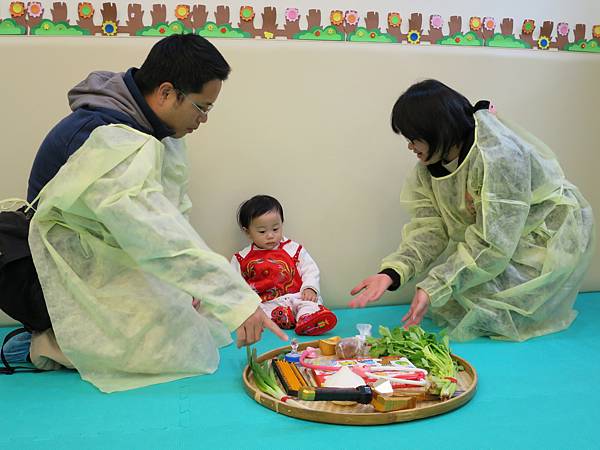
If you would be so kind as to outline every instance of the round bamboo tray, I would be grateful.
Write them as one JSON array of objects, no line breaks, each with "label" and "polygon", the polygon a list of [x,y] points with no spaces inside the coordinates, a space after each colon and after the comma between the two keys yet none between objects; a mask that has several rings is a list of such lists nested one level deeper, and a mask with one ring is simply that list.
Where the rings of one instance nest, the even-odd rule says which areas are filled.
[{"label": "round bamboo tray", "polygon": [[[405,410],[386,412],[378,412],[370,405],[340,406],[328,401],[316,401],[312,402],[296,400],[291,404],[279,400],[259,390],[255,384],[248,364],[243,371],[243,380],[245,389],[249,396],[261,405],[281,414],[305,420],[335,424],[354,425],[378,425],[409,421],[428,417],[445,413],[458,408],[467,403],[475,395],[477,383],[477,374],[475,369],[465,360],[455,355],[451,356],[465,369],[460,371],[457,378],[458,389],[462,393],[448,400],[418,400],[415,408]],[[290,351],[290,346],[275,349],[257,357],[259,362],[275,357],[283,352]],[[318,341],[313,341],[300,344],[298,349],[304,349],[309,346],[318,347]]]}]

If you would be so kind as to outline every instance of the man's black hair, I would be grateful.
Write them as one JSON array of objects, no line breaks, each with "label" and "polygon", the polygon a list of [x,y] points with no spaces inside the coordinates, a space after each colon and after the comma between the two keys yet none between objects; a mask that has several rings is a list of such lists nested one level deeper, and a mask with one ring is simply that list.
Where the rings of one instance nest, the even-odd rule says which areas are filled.
[{"label": "man's black hair", "polygon": [[238,210],[237,217],[239,226],[243,229],[248,229],[253,219],[269,212],[274,211],[279,213],[282,223],[284,220],[284,216],[283,209],[279,201],[273,197],[266,195],[256,195],[241,204]]},{"label": "man's black hair", "polygon": [[454,146],[463,145],[472,139],[475,126],[475,120],[473,116],[474,109],[470,102],[461,94],[442,83],[436,80],[428,79],[411,86],[399,97],[393,108],[391,116],[391,125],[394,132],[402,135],[409,140],[420,140],[426,142],[429,146],[428,159],[437,152],[441,153],[442,160],[446,160],[449,150]]},{"label": "man's black hair", "polygon": [[175,88],[185,93],[200,93],[204,85],[211,80],[226,80],[231,70],[230,66],[215,46],[202,36],[191,34],[176,34],[162,39],[154,45],[140,69],[135,72],[134,77],[136,84],[144,96],[151,93],[163,83],[168,82],[172,83]]}]

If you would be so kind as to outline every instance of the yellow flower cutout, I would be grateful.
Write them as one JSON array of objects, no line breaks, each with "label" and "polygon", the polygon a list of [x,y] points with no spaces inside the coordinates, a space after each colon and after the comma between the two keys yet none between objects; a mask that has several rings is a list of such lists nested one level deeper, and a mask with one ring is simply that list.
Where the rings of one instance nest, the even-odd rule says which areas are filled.
[{"label": "yellow flower cutout", "polygon": [[11,2],[9,9],[12,18],[20,17],[24,15],[26,10],[24,2]]},{"label": "yellow flower cutout", "polygon": [[469,25],[471,30],[476,31],[480,30],[482,27],[482,22],[480,17],[473,16],[475,17],[471,17],[470,20]]},{"label": "yellow flower cutout", "polygon": [[594,25],[592,29],[592,33],[594,38],[600,38],[600,25]]},{"label": "yellow flower cutout", "polygon": [[271,32],[269,32],[265,31],[264,33],[264,37],[267,39],[272,39],[274,38],[274,34]]},{"label": "yellow flower cutout", "polygon": [[546,36],[540,36],[540,37],[537,42],[539,48],[543,50],[545,50],[549,48],[551,43],[551,39]]},{"label": "yellow flower cutout", "polygon": [[334,28],[327,28],[326,33],[330,35],[334,35],[336,31],[335,30]]},{"label": "yellow flower cutout", "polygon": [[210,32],[214,31],[216,27],[212,24],[208,24],[206,28]]},{"label": "yellow flower cutout", "polygon": [[178,5],[177,6],[175,10],[175,15],[177,19],[182,20],[183,20],[189,17],[190,13],[190,9],[189,5],[180,5],[182,4]]},{"label": "yellow flower cutout", "polygon": [[50,24],[46,22],[45,22],[42,27],[45,30],[49,30],[50,28]]},{"label": "yellow flower cutout", "polygon": [[340,10],[333,10],[330,15],[330,20],[331,24],[337,26],[342,25],[344,18],[343,12]]},{"label": "yellow flower cutout", "polygon": [[116,35],[118,30],[117,25],[117,24],[113,21],[108,20],[103,22],[101,29],[103,34],[107,36],[114,36]]}]

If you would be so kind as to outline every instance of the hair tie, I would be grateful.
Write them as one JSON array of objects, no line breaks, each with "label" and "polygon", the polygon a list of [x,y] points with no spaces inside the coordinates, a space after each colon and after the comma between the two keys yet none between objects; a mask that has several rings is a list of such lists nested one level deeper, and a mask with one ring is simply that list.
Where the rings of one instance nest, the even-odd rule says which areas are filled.
[{"label": "hair tie", "polygon": [[490,113],[495,114],[496,112],[496,108],[494,104],[487,100],[479,100],[473,107],[473,114],[478,111],[481,110],[488,110]]}]

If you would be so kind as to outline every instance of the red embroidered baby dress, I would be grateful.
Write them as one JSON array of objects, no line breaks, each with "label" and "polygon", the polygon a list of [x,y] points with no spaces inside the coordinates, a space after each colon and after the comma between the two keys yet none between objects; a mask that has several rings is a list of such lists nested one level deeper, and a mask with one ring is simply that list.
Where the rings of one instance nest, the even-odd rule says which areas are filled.
[{"label": "red embroidered baby dress", "polygon": [[241,274],[246,281],[258,294],[261,298],[263,302],[272,300],[283,295],[293,293],[299,292],[302,286],[302,280],[297,267],[298,259],[302,247],[300,244],[293,257],[288,254],[284,248],[291,240],[281,242],[277,248],[269,250],[256,249],[253,243],[250,251],[243,259],[239,253],[235,254],[240,266],[240,270]]}]

